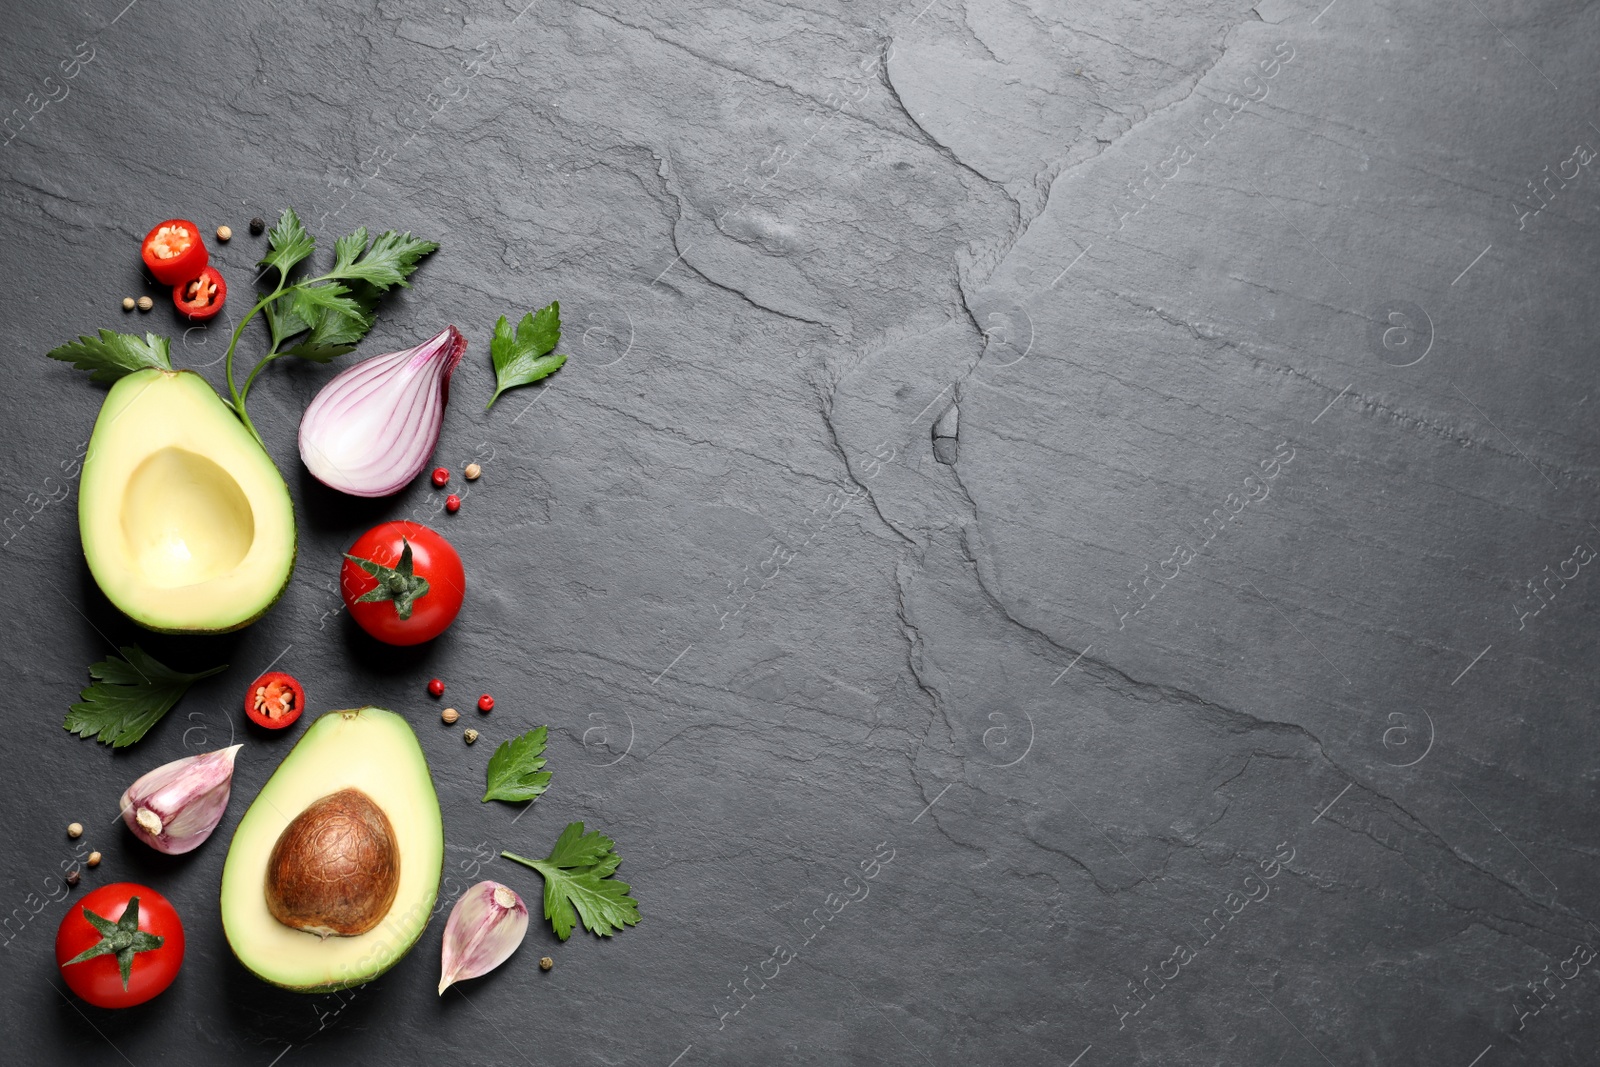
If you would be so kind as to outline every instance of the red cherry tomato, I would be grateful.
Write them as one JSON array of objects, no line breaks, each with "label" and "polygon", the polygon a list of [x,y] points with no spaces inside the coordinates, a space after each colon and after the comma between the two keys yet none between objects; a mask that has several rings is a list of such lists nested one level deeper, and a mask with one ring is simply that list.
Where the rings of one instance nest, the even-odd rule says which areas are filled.
[{"label": "red cherry tomato", "polygon": [[356,622],[373,637],[388,644],[406,646],[430,640],[448,628],[460,610],[465,590],[465,574],[459,555],[443,537],[423,525],[408,521],[390,521],[374,527],[357,540],[348,553],[340,575],[344,601]]},{"label": "red cherry tomato", "polygon": [[294,677],[282,672],[268,672],[259,677],[250,685],[245,697],[245,711],[250,720],[268,729],[282,729],[294,723],[303,711],[305,700],[303,687]]},{"label": "red cherry tomato", "polygon": [[148,233],[141,246],[141,254],[144,264],[159,283],[175,286],[199,277],[208,264],[208,254],[203,242],[199,228],[191,221],[182,219],[170,219],[159,224]]},{"label": "red cherry tomato", "polygon": [[222,275],[212,267],[207,266],[197,277],[174,286],[172,293],[173,301],[179,312],[191,320],[202,321],[212,318],[221,311],[226,299],[227,287]]},{"label": "red cherry tomato", "polygon": [[[89,1003],[102,1008],[122,1008],[142,1003],[167,990],[177,975],[184,959],[185,939],[182,924],[170,902],[158,892],[136,883],[120,882],[100,887],[72,904],[57,930],[55,953],[61,975],[73,992]],[[122,921],[137,899],[137,923]],[[103,921],[104,929],[98,928],[85,912]],[[73,962],[96,948],[99,953]],[[123,976],[122,961],[128,964],[126,981]]]}]

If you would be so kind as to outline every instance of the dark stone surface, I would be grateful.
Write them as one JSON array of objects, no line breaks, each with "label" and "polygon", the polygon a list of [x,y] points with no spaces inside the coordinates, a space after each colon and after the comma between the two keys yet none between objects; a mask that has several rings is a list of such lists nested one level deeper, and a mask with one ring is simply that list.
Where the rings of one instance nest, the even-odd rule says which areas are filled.
[{"label": "dark stone surface", "polygon": [[[0,103],[21,129],[1,150],[8,368],[4,383],[8,694],[2,755],[7,1063],[467,1064],[1592,1064],[1600,1016],[1596,929],[1594,575],[1577,562],[1598,545],[1594,341],[1600,176],[1574,146],[1599,146],[1600,6],[1504,0],[1398,5],[1371,0],[1088,4],[956,1],[715,7],[626,3],[54,4],[14,0],[0,49]],[[251,404],[297,499],[301,561],[284,601],[247,632],[205,640],[142,635],[99,596],[77,550],[71,469],[104,391],[42,352],[96,326],[171,332],[179,359],[219,381],[223,327],[182,332],[133,253],[149,224],[177,213],[239,234],[214,250],[243,313],[260,244],[246,224],[289,203],[325,242],[358,224],[437,236],[444,246],[385,312],[361,354],[399,349],[454,321],[471,337],[437,460],[486,468],[455,517],[425,483],[378,504],[350,502],[309,482],[293,450],[297,416],[334,367],[277,366]],[[214,903],[229,834],[289,742],[242,731],[241,688],[271,661],[304,680],[316,710],[377,702],[414,719],[445,806],[451,896],[480,876],[538,895],[539,878],[492,855],[546,848],[569,819],[614,835],[645,921],[608,941],[535,932],[495,975],[435,996],[442,915],[404,963],[365,989],[313,999],[265,987],[230,958]],[[50,955],[72,818],[107,859],[75,892],[127,877],[168,893],[189,923],[190,955],[176,987],[144,1008],[109,1014],[67,999]],[[334,611],[336,555],[372,520],[406,514],[438,523],[467,559],[470,603],[451,633],[414,656],[376,648]],[[178,666],[230,662],[134,749],[115,754],[60,729],[91,661],[133,639]],[[190,857],[157,857],[114,823],[117,792],[150,766],[244,739],[228,820]],[[491,323],[559,297],[567,316],[567,369],[485,412]],[[527,813],[476,799],[494,742],[549,722],[553,788]],[[437,673],[459,706],[484,689],[500,700],[469,750],[422,689]],[[116,301],[149,290],[158,310],[128,317]]]}]

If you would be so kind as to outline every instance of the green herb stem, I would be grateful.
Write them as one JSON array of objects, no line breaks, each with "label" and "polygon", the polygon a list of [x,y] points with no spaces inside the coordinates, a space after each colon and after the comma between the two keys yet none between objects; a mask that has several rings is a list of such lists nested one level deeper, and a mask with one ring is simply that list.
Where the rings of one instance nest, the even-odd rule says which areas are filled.
[{"label": "green herb stem", "polygon": [[225,375],[231,398],[231,405],[239,419],[263,448],[266,444],[248,416],[245,406],[245,399],[250,385],[264,364],[276,355],[276,351],[255,365],[246,381],[243,391],[236,386],[233,366],[234,352],[243,332],[251,320],[266,307],[281,297],[286,291],[284,280],[280,274],[279,286],[272,293],[258,301],[233,330],[225,357]]}]

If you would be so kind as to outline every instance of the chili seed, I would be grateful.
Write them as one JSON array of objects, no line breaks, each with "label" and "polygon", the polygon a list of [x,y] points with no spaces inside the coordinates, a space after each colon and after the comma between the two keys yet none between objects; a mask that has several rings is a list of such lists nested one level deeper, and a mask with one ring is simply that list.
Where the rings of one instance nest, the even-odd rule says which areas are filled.
[{"label": "chili seed", "polygon": [[66,874],[65,878],[66,884],[70,887],[75,887],[79,884],[81,877],[79,870],[74,868]]},{"label": "chili seed", "polygon": [[149,312],[153,307],[154,301],[149,295],[145,295],[138,298],[137,304],[138,309],[142,312]]},{"label": "chili seed", "polygon": [[75,822],[71,822],[67,828],[67,833],[69,837],[75,839],[81,836],[84,829],[81,823]]},{"label": "chili seed", "polygon": [[539,965],[542,971],[548,971],[553,968],[554,962],[551,957],[546,956],[540,958]]},{"label": "chili seed", "polygon": [[441,697],[445,689],[445,685],[440,679],[434,678],[428,683],[427,688],[428,693],[435,697]]},{"label": "chili seed", "polygon": [[457,722],[459,718],[459,714],[457,710],[453,708],[445,708],[441,713],[441,718],[444,723],[449,724],[453,724]]},{"label": "chili seed", "polygon": [[471,728],[464,730],[463,738],[466,744],[473,744],[478,738],[478,731]]},{"label": "chili seed", "polygon": [[470,481],[475,481],[481,476],[481,468],[478,463],[472,462],[467,465],[464,470],[465,478]]},{"label": "chili seed", "polygon": [[122,299],[121,304],[124,311],[130,311],[134,310],[136,303],[135,299],[131,296],[127,296]]},{"label": "chili seed", "polygon": [[232,231],[230,227],[226,225],[220,225],[216,231],[216,235],[219,241],[224,242],[231,240],[232,235]]},{"label": "chili seed", "polygon": [[252,235],[257,236],[263,233],[266,228],[266,224],[264,219],[258,216],[251,219],[249,225],[249,230]]},{"label": "chili seed", "polygon": [[481,695],[477,703],[478,708],[480,712],[487,713],[491,712],[495,705],[495,699],[489,694],[486,693]]},{"label": "chili seed", "polygon": [[446,512],[455,513],[459,511],[461,504],[461,500],[459,496],[455,494],[451,494],[446,498],[445,505]]},{"label": "chili seed", "polygon": [[101,853],[97,851],[92,851],[86,859],[86,865],[91,868],[97,867],[101,861],[102,857]]},{"label": "chili seed", "polygon": [[432,472],[431,477],[433,484],[437,487],[443,487],[449,483],[450,473],[445,467],[436,467]]}]

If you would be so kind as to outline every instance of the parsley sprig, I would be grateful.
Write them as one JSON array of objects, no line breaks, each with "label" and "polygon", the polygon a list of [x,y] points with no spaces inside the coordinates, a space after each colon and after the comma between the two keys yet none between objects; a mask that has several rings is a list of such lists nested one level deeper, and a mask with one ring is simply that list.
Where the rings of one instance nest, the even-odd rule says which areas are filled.
[{"label": "parsley sprig", "polygon": [[608,936],[625,926],[636,925],[640,920],[637,902],[629,895],[631,887],[613,876],[621,861],[614,849],[614,842],[598,831],[585,832],[583,822],[572,822],[565,828],[548,857],[543,860],[533,860],[507,851],[500,853],[503,857],[537,870],[544,878],[544,914],[559,939],[565,942],[580,920],[584,928],[600,936]]},{"label": "parsley sprig", "polygon": [[91,371],[91,379],[98,382],[113,382],[132,372],[148,368],[172,370],[169,339],[148,332],[143,337],[101,329],[96,337],[84,336],[47,352],[49,358],[70,362],[78,369]]},{"label": "parsley sprig", "polygon": [[194,674],[177,671],[167,667],[135,645],[120,648],[122,659],[113,656],[88,668],[95,682],[80,692],[80,702],[72,705],[64,724],[65,729],[82,737],[93,737],[115,748],[125,747],[138,741],[174,706],[194,682],[227,670],[226,664]]},{"label": "parsley sprig", "polygon": [[513,331],[505,315],[498,318],[491,346],[491,356],[497,379],[496,390],[485,409],[490,408],[505,390],[541,380],[558,370],[568,359],[564,354],[551,354],[561,339],[560,302],[553,302],[535,312],[526,313]]},{"label": "parsley sprig", "polygon": [[[251,386],[266,365],[286,354],[321,364],[352,350],[372,327],[379,298],[394,287],[408,287],[408,279],[424,256],[439,248],[436,242],[415,238],[408,232],[386,231],[371,239],[365,227],[335,241],[335,260],[331,270],[319,276],[290,280],[296,268],[315,252],[316,242],[292,208],[286,208],[268,235],[269,250],[260,261],[264,276],[276,275],[276,286],[259,300],[234,329],[225,357],[225,369],[233,410],[259,442],[261,438],[245,410]],[[241,387],[235,383],[234,352],[247,325],[258,313],[264,315],[271,347],[249,372]]]},{"label": "parsley sprig", "polygon": [[483,804],[495,799],[512,802],[531,800],[545,792],[552,778],[552,772],[543,770],[547,762],[544,756],[548,738],[548,726],[541,726],[516,738],[504,741],[499,745],[489,762],[486,774],[486,791],[482,799]]}]

